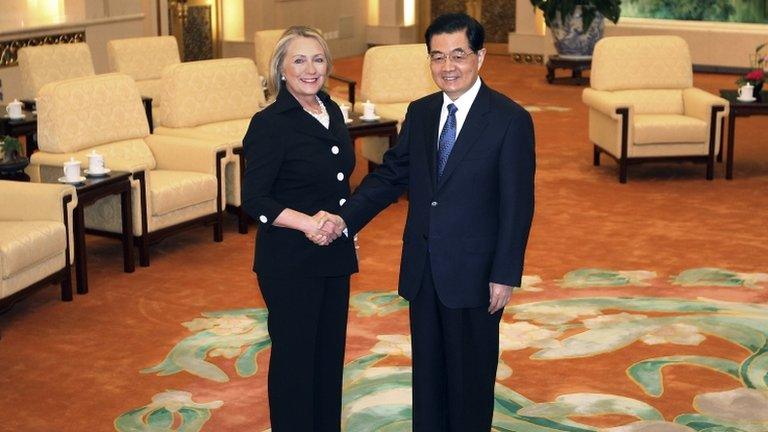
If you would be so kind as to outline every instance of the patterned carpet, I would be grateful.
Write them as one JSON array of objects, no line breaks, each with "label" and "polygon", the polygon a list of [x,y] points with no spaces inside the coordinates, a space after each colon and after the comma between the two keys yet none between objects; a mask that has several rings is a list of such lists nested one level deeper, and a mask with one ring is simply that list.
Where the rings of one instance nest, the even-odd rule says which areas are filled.
[{"label": "patterned carpet", "polygon": [[[524,286],[515,293],[503,319],[494,422],[495,431],[728,432],[764,432],[768,430],[768,255],[765,216],[768,212],[768,150],[761,117],[738,120],[735,179],[725,182],[720,164],[714,182],[704,180],[704,166],[689,164],[648,164],[629,168],[629,184],[619,185],[613,161],[593,168],[580,87],[546,85],[543,66],[516,65],[507,58],[491,56],[482,71],[487,83],[522,103],[533,113],[537,136],[537,207],[526,265]],[[268,431],[266,376],[270,345],[265,326],[266,311],[250,268],[255,234],[238,235],[234,218],[227,217],[224,243],[212,243],[210,231],[201,229],[167,239],[152,249],[152,266],[122,274],[119,242],[88,237],[90,293],[70,303],[60,302],[55,288],[39,291],[0,318],[0,431]],[[387,209],[361,233],[360,273],[353,277],[344,389],[344,430],[348,432],[397,432],[410,430],[410,354],[406,303],[395,295],[402,227],[408,204],[403,200]],[[710,91],[733,86],[731,76],[696,75],[695,84]],[[360,58],[338,60],[337,73],[359,78]],[[359,158],[353,184],[365,173],[365,162]]]}]

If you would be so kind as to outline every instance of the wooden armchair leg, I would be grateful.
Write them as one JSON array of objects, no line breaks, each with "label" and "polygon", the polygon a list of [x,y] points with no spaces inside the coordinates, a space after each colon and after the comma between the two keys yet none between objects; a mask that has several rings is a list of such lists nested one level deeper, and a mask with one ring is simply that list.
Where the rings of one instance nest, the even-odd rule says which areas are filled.
[{"label": "wooden armchair leg", "polygon": [[138,238],[139,252],[139,263],[141,267],[150,267],[149,247],[147,237],[146,235],[142,235],[142,236]]},{"label": "wooden armchair leg", "polygon": [[216,216],[216,220],[213,225],[213,238],[214,242],[223,242],[223,218],[222,213],[223,212],[219,211]]},{"label": "wooden armchair leg", "polygon": [[598,146],[597,145],[593,145],[593,166],[600,166],[600,151]]},{"label": "wooden armchair leg", "polygon": [[71,267],[69,264],[68,253],[66,259],[67,263],[63,271],[63,275],[62,279],[60,283],[61,289],[61,297],[62,301],[72,301],[73,299],[72,280]]},{"label": "wooden armchair leg", "polygon": [[238,216],[238,232],[241,234],[247,234],[248,230],[249,218],[245,211],[244,211],[240,205],[237,212]]},{"label": "wooden armchair leg", "polygon": [[628,166],[626,159],[619,161],[619,179],[620,183],[624,184],[627,183]]}]

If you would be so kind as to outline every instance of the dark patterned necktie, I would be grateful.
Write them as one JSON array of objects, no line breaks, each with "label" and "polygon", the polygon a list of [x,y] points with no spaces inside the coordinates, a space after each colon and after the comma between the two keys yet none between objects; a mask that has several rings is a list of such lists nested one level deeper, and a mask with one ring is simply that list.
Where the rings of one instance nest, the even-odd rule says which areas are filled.
[{"label": "dark patterned necktie", "polygon": [[439,144],[437,157],[438,167],[438,179],[442,174],[451,152],[456,139],[456,128],[457,126],[455,114],[457,110],[456,106],[454,104],[450,104],[446,107],[449,113],[439,138]]}]

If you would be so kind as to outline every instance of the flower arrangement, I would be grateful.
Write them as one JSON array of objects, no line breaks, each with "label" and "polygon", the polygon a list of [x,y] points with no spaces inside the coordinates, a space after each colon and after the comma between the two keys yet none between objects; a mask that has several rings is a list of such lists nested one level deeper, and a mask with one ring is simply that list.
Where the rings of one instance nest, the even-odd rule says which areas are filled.
[{"label": "flower arrangement", "polygon": [[750,62],[751,66],[749,71],[735,82],[740,86],[742,86],[748,83],[755,87],[757,92],[761,89],[766,77],[765,66],[768,66],[768,55],[763,51],[768,45],[768,43],[764,43],[756,46],[754,53],[750,55]]}]

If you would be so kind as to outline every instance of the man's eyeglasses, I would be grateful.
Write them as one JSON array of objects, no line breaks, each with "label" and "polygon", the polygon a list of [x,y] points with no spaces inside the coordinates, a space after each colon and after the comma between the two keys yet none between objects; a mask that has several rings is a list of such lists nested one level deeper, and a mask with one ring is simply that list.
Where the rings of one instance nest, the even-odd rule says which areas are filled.
[{"label": "man's eyeglasses", "polygon": [[447,58],[450,58],[451,62],[458,64],[462,64],[467,61],[468,57],[473,54],[477,54],[473,51],[468,52],[461,49],[453,50],[449,55],[444,53],[435,51],[428,54],[431,63],[436,64],[444,64]]}]

